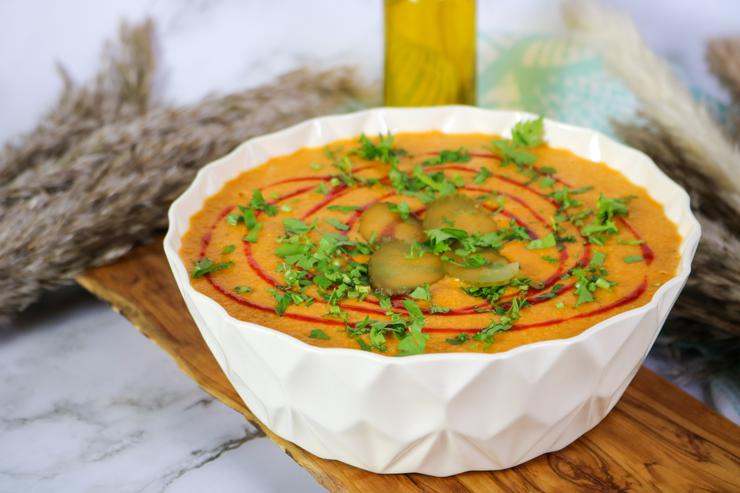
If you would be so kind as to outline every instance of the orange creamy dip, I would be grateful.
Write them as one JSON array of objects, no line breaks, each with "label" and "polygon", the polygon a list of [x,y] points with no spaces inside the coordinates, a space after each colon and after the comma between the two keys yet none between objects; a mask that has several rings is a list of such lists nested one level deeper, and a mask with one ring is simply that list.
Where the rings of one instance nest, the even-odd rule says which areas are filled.
[{"label": "orange creamy dip", "polygon": [[[613,198],[631,196],[628,215],[613,218],[619,232],[602,235],[604,245],[591,243],[580,231],[594,219],[593,213],[577,222],[559,221],[558,237],[566,239],[551,247],[531,249],[530,241],[510,241],[501,248],[501,254],[520,265],[519,277],[531,279],[527,291],[511,286],[497,302],[499,315],[486,300],[467,293],[463,282],[446,276],[429,287],[432,301],[414,300],[424,312],[423,333],[429,335],[424,352],[500,352],[531,342],[571,337],[609,317],[646,304],[661,285],[676,274],[680,236],[659,205],[645,191],[608,166],[582,159],[570,152],[541,145],[528,151],[537,156],[536,167],[549,173],[528,177],[511,164],[505,166],[489,147],[495,136],[478,134],[458,135],[434,132],[397,134],[393,146],[407,151],[399,160],[398,169],[411,175],[414,166],[444,150],[466,148],[470,160],[423,167],[426,174],[440,173],[457,185],[457,193],[479,199],[502,228],[514,220],[535,239],[542,239],[553,233],[553,220],[561,205],[549,194],[564,188],[593,187],[571,196],[582,204],[567,211],[569,215],[596,208],[600,194]],[[312,304],[290,304],[281,317],[275,311],[276,295],[284,281],[284,259],[274,253],[286,231],[283,220],[294,217],[309,225],[315,221],[316,229],[308,235],[317,242],[322,230],[364,243],[357,230],[362,210],[377,201],[395,204],[406,202],[412,211],[423,210],[426,205],[415,197],[398,194],[388,181],[389,163],[348,155],[355,177],[379,179],[378,184],[347,186],[337,179],[332,160],[357,147],[355,139],[329,145],[337,154],[330,159],[322,148],[308,148],[271,160],[236,177],[206,201],[202,209],[192,217],[179,254],[189,269],[205,257],[214,263],[232,263],[227,267],[191,280],[194,288],[217,301],[235,318],[274,328],[315,346],[361,348],[357,340],[346,330],[363,319],[387,320],[386,310],[380,307],[375,292],[362,299],[346,299],[338,303],[347,320],[328,315],[330,308],[312,284],[304,293],[315,300]],[[254,243],[242,241],[248,230],[244,223],[228,224],[227,215],[236,211],[237,204],[249,204],[255,189],[261,190],[265,200],[279,208],[273,217],[257,210],[256,219],[261,225]],[[586,268],[596,255],[603,257],[604,279],[613,285],[594,289],[593,300],[579,304],[573,268]],[[492,342],[484,343],[473,337],[511,307],[512,298],[526,302],[509,329],[495,334]],[[409,316],[401,303],[409,295],[393,296],[393,310],[403,317]],[[388,333],[385,354],[396,355],[397,338]],[[432,313],[432,305],[449,309],[446,313]],[[357,254],[354,260],[366,264],[368,256]],[[346,232],[336,227],[336,223],[349,226]],[[490,171],[490,177],[480,173],[482,166]]]}]

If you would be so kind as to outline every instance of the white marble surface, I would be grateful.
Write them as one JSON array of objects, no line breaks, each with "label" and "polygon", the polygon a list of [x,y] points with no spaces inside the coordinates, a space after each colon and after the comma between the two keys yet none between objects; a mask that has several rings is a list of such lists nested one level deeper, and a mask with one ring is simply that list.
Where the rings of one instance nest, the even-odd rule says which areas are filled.
[{"label": "white marble surface", "polygon": [[[105,305],[74,289],[47,298],[11,326],[0,329],[0,492],[178,491],[265,492],[322,491],[312,478],[235,413],[209,397],[177,369],[171,360]],[[382,16],[380,0],[277,1],[259,0],[65,0],[5,0],[0,3],[0,144],[31,128],[56,97],[61,85],[54,72],[54,62],[63,62],[75,79],[84,80],[94,72],[102,40],[112,36],[121,17],[137,20],[148,14],[155,19],[162,74],[157,86],[167,101],[191,102],[210,92],[232,90],[265,82],[278,73],[301,64],[360,63],[369,77],[380,77]],[[686,70],[691,82],[721,99],[726,97],[707,73],[702,57],[703,41],[709,36],[740,32],[740,3],[735,0],[707,0],[700,2],[609,0],[632,11],[652,46]],[[479,0],[479,27],[485,31],[561,31],[556,2],[549,0]]]},{"label": "white marble surface", "polygon": [[309,475],[237,413],[211,398],[179,371],[173,361],[107,306],[74,288],[53,296],[1,334],[0,343],[0,492],[68,491],[175,492],[203,491],[214,486],[225,492],[265,492],[323,491]]}]

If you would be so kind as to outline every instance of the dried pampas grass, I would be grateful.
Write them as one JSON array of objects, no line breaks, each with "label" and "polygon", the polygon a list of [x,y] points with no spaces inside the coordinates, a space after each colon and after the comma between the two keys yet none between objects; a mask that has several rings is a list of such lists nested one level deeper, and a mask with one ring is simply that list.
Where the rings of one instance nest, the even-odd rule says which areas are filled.
[{"label": "dried pampas grass", "polygon": [[[669,66],[645,45],[631,20],[622,14],[603,7],[598,2],[586,0],[567,0],[564,5],[566,19],[571,29],[583,40],[600,51],[610,68],[624,80],[641,101],[640,111],[647,124],[639,125],[614,122],[615,131],[626,143],[642,150],[652,157],[667,174],[687,189],[692,198],[692,206],[702,226],[703,234],[693,265],[693,272],[656,344],[683,364],[684,375],[696,378],[716,372],[730,371],[736,374],[740,369],[740,210],[740,152],[736,144],[728,140],[722,128],[676,79]],[[733,43],[716,42],[710,45],[709,63],[719,78],[736,98],[740,95],[740,47]]]},{"label": "dried pampas grass", "polygon": [[683,154],[691,158],[693,162],[701,163],[703,172],[714,181],[715,185],[736,195],[736,205],[740,207],[740,150],[725,139],[721,128],[712,118],[706,108],[695,101],[686,88],[677,81],[669,65],[647,47],[631,19],[622,13],[602,6],[599,2],[592,0],[568,0],[563,4],[566,22],[572,31],[602,54],[608,66],[622,78],[639,99],[642,111],[651,123],[671,138]]},{"label": "dried pampas grass", "polygon": [[151,94],[155,60],[152,54],[152,24],[148,22],[136,27],[122,26],[119,45],[107,47],[104,67],[92,83],[77,88],[65,77],[65,89],[59,102],[38,127],[15,144],[7,146],[0,157],[0,316],[6,318],[34,302],[43,290],[65,284],[88,267],[113,260],[128,251],[135,243],[147,240],[166,225],[166,208],[188,184],[202,165],[226,153],[247,138],[272,131],[317,115],[347,110],[362,93],[352,70],[344,68],[321,71],[299,70],[281,77],[269,85],[225,96],[209,98],[197,104],[178,108],[158,107]]},{"label": "dried pampas grass", "polygon": [[719,80],[731,95],[732,103],[728,111],[727,132],[740,146],[740,36],[729,39],[714,39],[709,42],[707,50],[707,61],[711,71]]},{"label": "dried pampas grass", "polygon": [[653,127],[613,123],[618,134],[627,144],[642,150],[652,157],[665,172],[689,191],[695,213],[702,227],[702,238],[692,266],[693,271],[657,342],[658,346],[683,364],[684,374],[695,378],[722,371],[739,371],[740,367],[740,287],[740,213],[718,195],[713,181],[700,172],[700,164],[689,161],[665,134]]},{"label": "dried pampas grass", "polygon": [[76,86],[62,66],[57,67],[64,84],[62,93],[54,108],[43,117],[39,125],[16,144],[7,144],[0,155],[0,184],[6,184],[15,179],[18,174],[42,167],[53,168],[59,166],[59,159],[64,153],[91,133],[106,124],[125,122],[145,114],[155,103],[152,93],[154,70],[154,55],[152,49],[153,26],[151,21],[147,21],[136,27],[131,27],[124,23],[120,26],[119,33],[120,43],[106,43],[101,59],[101,68],[92,81],[84,86]]}]

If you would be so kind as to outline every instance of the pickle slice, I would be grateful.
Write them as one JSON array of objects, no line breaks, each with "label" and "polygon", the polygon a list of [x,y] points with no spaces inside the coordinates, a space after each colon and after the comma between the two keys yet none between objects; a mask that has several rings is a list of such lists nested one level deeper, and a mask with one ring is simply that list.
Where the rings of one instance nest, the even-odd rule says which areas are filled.
[{"label": "pickle slice", "polygon": [[463,230],[470,234],[485,234],[497,230],[497,225],[490,212],[480,207],[472,198],[460,194],[448,196],[439,197],[430,204],[424,216],[423,225],[424,230],[444,228],[454,228]]},{"label": "pickle slice", "polygon": [[454,254],[448,255],[453,261],[443,261],[443,270],[448,276],[456,278],[466,283],[476,286],[492,286],[504,284],[518,275],[519,271],[519,264],[516,262],[510,262],[504,257],[494,250],[484,250],[486,251],[476,252],[486,258],[487,264],[479,267],[466,267],[458,264],[464,263],[465,258]]},{"label": "pickle slice", "polygon": [[407,241],[411,242],[424,240],[424,236],[420,221],[411,215],[405,221],[400,215],[389,208],[389,204],[383,203],[376,203],[365,210],[360,218],[359,225],[359,232],[365,239],[370,240],[374,232],[376,240],[385,239],[394,239]]},{"label": "pickle slice", "polygon": [[443,277],[442,261],[437,256],[430,253],[423,253],[420,257],[408,258],[411,247],[410,243],[398,240],[391,240],[381,244],[369,259],[368,270],[370,283],[373,287],[388,295],[407,293],[417,287],[433,283]]}]

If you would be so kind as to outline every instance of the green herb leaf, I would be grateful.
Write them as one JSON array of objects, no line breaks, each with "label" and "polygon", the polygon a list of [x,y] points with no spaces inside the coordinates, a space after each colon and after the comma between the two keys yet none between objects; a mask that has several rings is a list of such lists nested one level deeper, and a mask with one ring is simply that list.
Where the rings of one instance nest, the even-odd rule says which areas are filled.
[{"label": "green herb leaf", "polygon": [[236,248],[237,247],[233,244],[230,244],[223,247],[221,254],[226,255],[234,252]]},{"label": "green herb leaf", "polygon": [[474,177],[473,179],[474,183],[479,184],[481,184],[485,182],[492,174],[490,170],[486,167],[482,166],[478,172]]},{"label": "green herb leaf", "polygon": [[259,233],[262,228],[262,223],[257,223],[253,227],[248,234],[243,237],[243,241],[249,242],[250,243],[255,243],[257,240]]},{"label": "green herb leaf", "polygon": [[410,206],[406,202],[402,202],[398,204],[392,204],[388,205],[389,210],[398,214],[401,218],[401,219],[405,221],[409,219],[411,212]]},{"label": "green herb leaf", "polygon": [[594,301],[594,298],[590,289],[589,288],[589,283],[588,279],[584,276],[579,276],[577,281],[576,286],[575,292],[578,297],[576,306],[582,305],[581,304]]},{"label": "green herb leaf", "polygon": [[226,216],[226,223],[232,226],[236,226],[239,222],[241,220],[241,216],[239,213],[234,212],[230,213]]},{"label": "green herb leaf", "polygon": [[429,285],[425,284],[424,286],[419,286],[414,289],[409,295],[413,298],[419,300],[427,301],[431,301],[431,295]]},{"label": "green herb leaf", "polygon": [[335,205],[331,205],[326,208],[329,210],[341,212],[349,212],[356,211],[362,209],[362,207],[358,206],[351,206]]},{"label": "green herb leaf", "polygon": [[546,236],[539,239],[530,241],[526,248],[532,250],[541,249],[553,247],[556,245],[556,239],[553,233],[551,233]]},{"label": "green herb leaf", "polygon": [[326,340],[330,340],[331,338],[330,336],[326,334],[323,330],[319,329],[314,329],[312,330],[311,330],[308,337],[313,339]]},{"label": "green herb leaf", "polygon": [[310,231],[312,228],[299,219],[289,217],[282,220],[286,232],[296,234],[302,234]]},{"label": "green herb leaf", "polygon": [[349,228],[349,226],[335,218],[329,218],[325,220],[327,221],[326,222],[338,230],[343,231],[347,231]]},{"label": "green herb leaf", "polygon": [[251,292],[254,290],[250,287],[241,285],[239,286],[234,287],[234,291],[239,294],[246,294]]},{"label": "green herb leaf", "polygon": [[590,267],[599,267],[603,266],[604,261],[606,257],[606,254],[600,251],[594,251],[592,257],[592,258],[589,264]]},{"label": "green herb leaf", "polygon": [[450,162],[465,162],[470,161],[471,157],[467,150],[463,147],[456,150],[444,149],[439,151],[438,155],[428,159],[422,162],[422,166],[438,165]]},{"label": "green herb leaf", "polygon": [[250,207],[255,210],[263,211],[270,216],[274,216],[277,214],[278,210],[276,206],[265,201],[262,192],[259,190],[254,190],[252,196]]},{"label": "green herb leaf", "polygon": [[420,354],[424,352],[425,346],[428,339],[429,335],[422,332],[424,320],[423,314],[416,303],[409,299],[404,299],[403,304],[404,308],[408,311],[410,319],[408,327],[408,333],[398,344],[399,355],[409,355]]},{"label": "green herb leaf", "polygon": [[624,262],[629,264],[634,263],[642,262],[644,260],[643,256],[639,255],[628,255],[623,258]]},{"label": "green herb leaf", "polygon": [[529,148],[538,146],[542,144],[544,140],[544,134],[543,117],[541,116],[534,120],[522,121],[515,124],[511,131],[513,144],[518,147],[525,147]]},{"label": "green herb leaf", "polygon": [[558,171],[553,167],[546,166],[542,166],[537,168],[537,170],[540,174],[547,175],[553,175]]},{"label": "green herb leaf", "polygon": [[459,333],[458,335],[452,338],[449,338],[445,339],[448,344],[453,345],[461,345],[468,341],[471,337],[466,333]]},{"label": "green herb leaf", "polygon": [[623,198],[610,198],[601,193],[597,201],[597,208],[596,217],[601,225],[617,216],[627,216],[629,212],[627,203],[635,198],[635,196],[630,196]]},{"label": "green herb leaf", "polygon": [[498,154],[502,161],[503,166],[513,163],[520,168],[533,165],[537,159],[535,155],[527,151],[519,149],[507,140],[493,141],[491,150]]},{"label": "green herb leaf", "polygon": [[394,138],[390,132],[386,135],[379,134],[377,143],[375,143],[363,133],[359,139],[360,147],[352,151],[360,157],[367,160],[375,160],[390,164],[398,164],[400,157],[406,154],[405,150],[393,148]]},{"label": "green herb leaf", "polygon": [[194,262],[194,268],[192,274],[192,278],[199,278],[217,271],[220,270],[225,269],[235,264],[231,261],[217,263],[213,263],[208,257],[204,257],[199,260]]},{"label": "green herb leaf", "polygon": [[555,185],[555,180],[552,178],[548,176],[546,176],[539,180],[538,185],[542,188],[551,188]]}]

